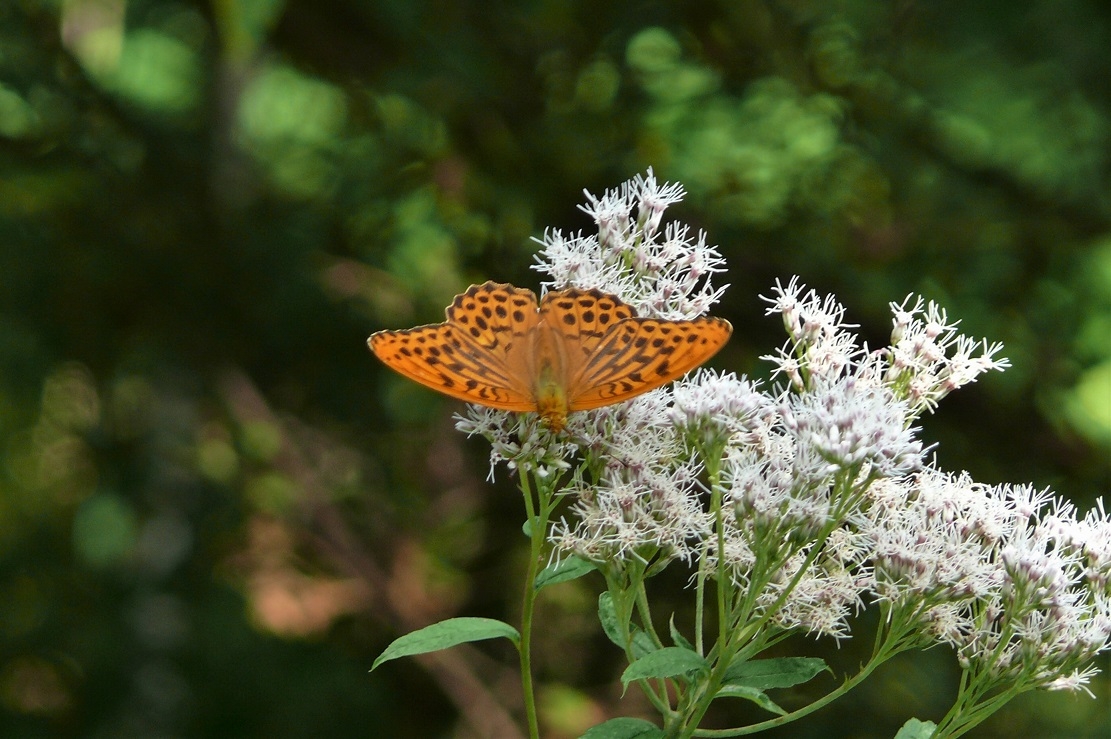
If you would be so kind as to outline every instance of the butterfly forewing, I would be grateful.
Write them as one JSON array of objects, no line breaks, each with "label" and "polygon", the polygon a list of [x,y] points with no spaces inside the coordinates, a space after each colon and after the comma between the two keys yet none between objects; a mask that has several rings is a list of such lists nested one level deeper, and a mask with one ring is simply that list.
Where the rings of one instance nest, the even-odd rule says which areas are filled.
[{"label": "butterfly forewing", "polygon": [[673,321],[645,318],[628,318],[611,328],[577,375],[573,377],[568,390],[570,410],[586,410],[622,401],[662,385],[677,378],[706,361],[725,344],[731,333],[731,325],[721,318],[702,318],[686,321]]},{"label": "butterfly forewing", "polygon": [[505,284],[488,281],[480,285],[471,286],[466,292],[458,295],[446,310],[446,325],[456,326],[463,335],[485,350],[496,356],[509,355],[514,344],[529,336],[534,329],[539,319],[536,297],[532,291]]},{"label": "butterfly forewing", "polygon": [[492,282],[470,287],[447,308],[447,322],[400,331],[384,331],[374,334],[369,341],[371,349],[388,366],[425,386],[460,399],[504,410],[521,411],[535,410],[536,404],[530,379],[522,369],[524,355],[538,319],[535,296],[530,291]]}]

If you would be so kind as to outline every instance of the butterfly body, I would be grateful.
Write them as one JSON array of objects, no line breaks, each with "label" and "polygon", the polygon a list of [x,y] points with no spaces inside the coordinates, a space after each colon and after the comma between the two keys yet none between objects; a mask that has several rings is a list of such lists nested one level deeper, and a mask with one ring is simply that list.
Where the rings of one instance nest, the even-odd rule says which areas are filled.
[{"label": "butterfly body", "polygon": [[535,359],[533,394],[536,412],[545,419],[554,432],[561,430],[566,416],[570,409],[570,405],[566,391],[571,381],[568,375],[569,360],[559,335],[543,317],[536,334],[532,355]]},{"label": "butterfly body", "polygon": [[634,310],[615,296],[598,291],[573,288],[550,291],[539,302],[530,290],[488,281],[457,296],[446,312],[447,321],[406,330],[377,332],[368,339],[371,350],[392,369],[432,389],[466,401],[503,410],[538,413],[554,432],[563,429],[568,412],[587,410],[623,401],[673,380],[710,358],[727,341],[732,329],[726,320],[706,317],[677,321],[637,317]]}]

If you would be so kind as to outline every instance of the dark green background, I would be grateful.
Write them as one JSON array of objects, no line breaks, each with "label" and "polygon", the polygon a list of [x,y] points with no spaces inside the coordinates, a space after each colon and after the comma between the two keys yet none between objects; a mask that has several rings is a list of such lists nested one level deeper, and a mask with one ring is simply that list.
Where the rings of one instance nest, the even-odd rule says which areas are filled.
[{"label": "dark green background", "polygon": [[[720,314],[732,320],[736,335],[713,365],[765,378],[770,368],[758,360],[784,339],[757,296],[791,275],[842,300],[872,346],[882,345],[891,326],[887,303],[915,290],[945,305],[967,333],[1005,342],[1014,366],[946,399],[924,431],[943,469],[967,469],[980,481],[1048,485],[1086,509],[1111,483],[1111,8],[1103,0],[614,2],[215,0],[9,0],[0,6],[0,736],[24,737],[506,736],[486,701],[518,709],[514,654],[501,643],[367,669],[392,637],[448,615],[485,615],[515,621],[523,553],[521,501],[504,473],[486,483],[486,448],[451,429],[458,406],[387,373],[364,347],[369,332],[438,320],[451,295],[486,278],[537,288],[531,239],[547,228],[589,229],[580,191],[613,187],[652,165],[660,179],[684,182],[690,196],[668,214],[706,231],[731,265]],[[593,620],[596,580],[553,588],[541,607],[537,665],[548,737],[569,736],[607,715],[646,714],[638,696],[619,697],[616,657]],[[891,664],[853,695],[777,735],[890,737],[908,716],[939,719],[956,691],[953,656],[941,648]],[[1111,733],[1111,689],[1104,675],[1091,685],[1099,700],[1057,693],[1023,695],[976,732],[978,736],[1098,737]],[[826,655],[842,673],[859,664],[868,636],[840,647],[800,640],[790,650]],[[825,676],[775,698],[794,707],[836,684]],[[719,724],[762,716],[738,704],[713,717]]]}]

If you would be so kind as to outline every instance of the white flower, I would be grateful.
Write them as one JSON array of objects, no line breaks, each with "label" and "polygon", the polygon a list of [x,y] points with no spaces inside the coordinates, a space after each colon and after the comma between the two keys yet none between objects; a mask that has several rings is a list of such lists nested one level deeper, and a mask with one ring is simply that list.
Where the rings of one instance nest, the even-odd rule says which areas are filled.
[{"label": "white flower", "polygon": [[823,459],[843,469],[859,468],[868,464],[870,475],[887,477],[904,474],[920,467],[924,450],[921,442],[914,438],[917,430],[909,424],[909,409],[886,388],[870,386],[849,375],[830,382],[816,376],[810,391],[788,396],[781,408],[785,427],[799,438],[800,444],[815,449]]},{"label": "white flower", "polygon": [[660,549],[670,558],[691,559],[696,545],[709,529],[710,522],[701,500],[705,490],[698,478],[699,467],[688,459],[680,439],[667,416],[672,393],[663,387],[622,403],[587,413],[571,414],[566,431],[577,439],[584,460],[579,477],[563,492],[576,498],[571,508],[575,521],[562,520],[554,524],[549,538],[560,551],[573,552],[592,560],[618,565],[623,557],[641,557],[644,551]]},{"label": "white flower", "polygon": [[479,435],[487,439],[491,444],[489,480],[493,480],[494,470],[499,462],[505,462],[510,470],[519,469],[523,472],[534,472],[542,477],[548,477],[571,467],[567,460],[575,454],[577,446],[569,437],[552,434],[540,421],[536,414],[511,413],[468,403],[466,415],[456,415],[456,429],[470,436]]},{"label": "white flower", "polygon": [[[606,190],[600,199],[584,190],[589,204],[579,208],[589,214],[599,226],[600,237],[603,244],[618,244],[628,239],[635,230],[649,238],[656,234],[664,210],[670,205],[681,201],[686,193],[680,183],[658,184],[652,169],[648,168],[645,176],[638,175],[615,190]],[[630,217],[634,205],[638,209],[635,223]]]},{"label": "white flower", "polygon": [[644,558],[645,554],[654,555],[660,549],[667,558],[691,559],[695,550],[691,545],[704,537],[711,523],[699,500],[702,488],[698,481],[695,467],[686,464],[673,467],[652,467],[639,470],[635,475],[609,475],[598,483],[581,483],[566,491],[577,496],[571,508],[578,522],[570,523],[565,518],[554,524],[550,538],[554,546],[600,563],[618,566],[621,559],[628,557]]},{"label": "white flower", "polygon": [[887,382],[918,411],[935,409],[938,401],[953,390],[975,381],[979,375],[991,370],[1002,370],[1010,366],[1009,359],[994,357],[1003,347],[998,343],[979,342],[957,333],[958,320],[950,323],[946,311],[931,300],[928,304],[922,297],[910,295],[901,304],[891,303],[893,314],[892,344],[888,352],[890,366],[887,373]]},{"label": "white flower", "polygon": [[778,365],[776,372],[785,374],[796,388],[805,388],[811,376],[824,377],[828,382],[836,379],[860,358],[861,350],[856,344],[856,336],[846,330],[857,326],[844,322],[845,308],[831,296],[821,297],[812,289],[804,295],[805,286],[799,283],[797,277],[793,277],[785,287],[777,280],[771,296],[760,296],[772,306],[766,309],[766,315],[781,313],[789,337],[788,344],[776,354],[761,357]]},{"label": "white flower", "polygon": [[[795,584],[782,606],[775,614],[773,620],[784,629],[800,628],[808,632],[840,639],[849,637],[848,617],[862,607],[861,593],[856,574],[850,569],[813,566]],[[785,585],[794,577],[805,558],[805,551],[797,554],[784,566],[776,583]],[[766,608],[773,604],[779,596],[779,589],[772,587],[761,593],[760,604]]]},{"label": "white flower", "polygon": [[669,205],[680,200],[684,194],[681,186],[670,184],[658,185],[650,169],[645,177],[637,177],[616,190],[607,190],[600,199],[587,192],[588,205],[581,207],[594,219],[599,231],[598,235],[565,237],[559,230],[545,232],[534,268],[549,275],[546,286],[560,288],[570,285],[582,288],[595,288],[615,295],[633,307],[639,315],[675,320],[689,319],[705,314],[720,297],[725,287],[713,287],[711,280],[714,274],[724,271],[724,261],[715,247],[707,245],[703,232],[692,238],[688,226],[670,222],[660,229],[663,211]]},{"label": "white flower", "polygon": [[587,463],[596,474],[634,475],[654,465],[671,464],[682,458],[682,446],[668,419],[668,409],[671,398],[670,390],[665,387],[648,392],[623,403],[608,406],[586,413],[575,413],[568,418],[567,433],[577,439]]},{"label": "white flower", "polygon": [[[962,601],[975,596],[986,596],[998,583],[997,571],[984,558],[985,545],[981,538],[967,535],[977,527],[964,525],[965,519],[959,518],[969,509],[963,501],[975,493],[973,483],[965,476],[955,478],[928,468],[914,477],[883,480],[873,483],[868,492],[872,505],[865,514],[861,532],[872,541],[874,574],[878,597],[896,604],[929,605],[949,601]],[[957,510],[953,515],[937,505],[942,496],[954,502]],[[946,620],[954,616],[948,612]]]},{"label": "white flower", "polygon": [[627,282],[628,278],[616,264],[617,254],[602,256],[610,247],[603,247],[596,235],[581,235],[565,236],[560,230],[550,229],[545,231],[541,242],[544,246],[537,258],[540,264],[532,266],[551,274],[554,279],[545,283],[554,287],[574,286],[585,289],[598,289],[611,292],[616,285]]},{"label": "white flower", "polygon": [[650,166],[645,177],[636,176],[632,182],[630,188],[633,193],[631,199],[638,200],[638,225],[643,233],[650,238],[657,232],[663,212],[670,205],[681,201],[685,195],[685,191],[681,183],[665,183],[660,187]]},{"label": "white flower", "polygon": [[668,416],[670,423],[706,457],[712,455],[719,458],[726,443],[737,434],[742,435],[738,443],[752,443],[759,434],[757,430],[767,426],[773,406],[770,398],[757,390],[757,385],[732,373],[720,375],[710,370],[700,370],[674,384],[673,401]]},{"label": "white flower", "polygon": [[1075,670],[1069,674],[1058,677],[1048,682],[1044,686],[1046,690],[1067,690],[1075,692],[1081,690],[1087,693],[1090,697],[1095,698],[1095,694],[1086,686],[1091,678],[1099,672],[1096,668],[1090,667],[1085,670]]},{"label": "white flower", "polygon": [[1092,584],[1095,589],[1111,593],[1111,520],[1105,512],[1103,498],[1096,500],[1096,505],[1085,517],[1079,526],[1073,529],[1074,545],[1080,549],[1084,556],[1085,576]]},{"label": "white flower", "polygon": [[763,357],[776,365],[775,373],[784,375],[796,389],[805,389],[814,377],[824,378],[828,382],[849,371],[871,384],[885,384],[909,404],[912,415],[933,409],[941,398],[987,371],[1006,369],[1010,361],[994,356],[1002,350],[1002,344],[976,341],[956,333],[957,322],[950,322],[944,308],[917,296],[908,296],[901,304],[891,303],[894,319],[890,348],[869,354],[857,346],[856,337],[846,330],[855,326],[844,321],[844,307],[830,296],[823,298],[793,277],[786,286],[777,281],[770,297],[761,297],[770,304],[766,314],[781,314],[790,339],[776,354]]},{"label": "white flower", "polygon": [[762,447],[734,447],[728,450],[722,475],[738,526],[753,548],[758,548],[765,543],[775,547],[786,540],[801,542],[809,541],[828,521],[830,506],[829,494],[834,470],[818,456],[798,447],[794,439],[785,434],[767,436]]},{"label": "white flower", "polygon": [[[915,419],[948,393],[1010,363],[996,356],[1002,347],[962,336],[943,308],[914,295],[893,305],[892,345],[873,352],[860,342],[837,299],[816,294],[794,278],[772,289],[767,313],[781,315],[789,340],[769,359],[790,387],[769,393],[743,377],[706,371],[616,405],[568,415],[564,434],[551,434],[534,414],[511,414],[472,406],[457,427],[491,441],[491,470],[499,462],[563,485],[558,492],[572,499],[564,517],[553,524],[548,537],[559,553],[574,552],[606,567],[683,559],[703,573],[714,573],[720,561],[745,603],[780,627],[843,638],[864,594],[871,593],[888,613],[888,623],[917,628],[916,637],[952,644],[971,685],[995,687],[1085,689],[1093,658],[1111,645],[1111,522],[1101,502],[1079,522],[1073,506],[1031,486],[985,485],[926,466]],[[724,268],[720,253],[684,225],[664,222],[663,212],[685,194],[679,184],[659,184],[651,170],[583,205],[598,227],[597,235],[545,232],[535,268],[548,274],[547,286],[595,288],[617,295],[643,316],[680,320],[703,315],[722,293],[711,281]],[[709,502],[720,497],[725,515],[716,521]],[[691,450],[701,451],[706,471]]]},{"label": "white flower", "polygon": [[957,648],[961,665],[977,679],[1024,688],[1080,689],[1091,673],[1090,660],[1111,645],[1111,595],[1086,577],[1085,542],[1108,521],[1101,508],[1078,523],[1071,505],[1031,486],[990,486],[973,483],[967,475],[951,476],[928,468],[912,478],[878,481],[869,492],[871,504],[861,531],[873,541],[876,596],[917,616],[928,634]]},{"label": "white flower", "polygon": [[[947,601],[939,604],[927,607],[920,616],[920,621],[924,626],[926,635],[939,642],[949,644],[954,644],[965,640],[969,634],[973,631],[974,623],[968,609],[958,602]],[[966,662],[962,661],[962,667],[966,666]]]}]

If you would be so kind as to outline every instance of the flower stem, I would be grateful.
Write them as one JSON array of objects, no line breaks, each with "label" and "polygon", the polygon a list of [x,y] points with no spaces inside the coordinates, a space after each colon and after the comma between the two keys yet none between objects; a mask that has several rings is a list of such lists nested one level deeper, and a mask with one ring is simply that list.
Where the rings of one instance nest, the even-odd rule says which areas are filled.
[{"label": "flower stem", "polygon": [[521,469],[520,486],[525,499],[526,510],[530,527],[530,556],[523,591],[521,625],[519,651],[523,698],[530,739],[539,739],[539,729],[531,665],[531,637],[536,597],[535,581],[538,573],[541,552],[547,527],[547,519],[550,512],[550,495],[545,496],[545,486],[537,485],[539,498],[534,509],[533,496],[528,471]]}]

